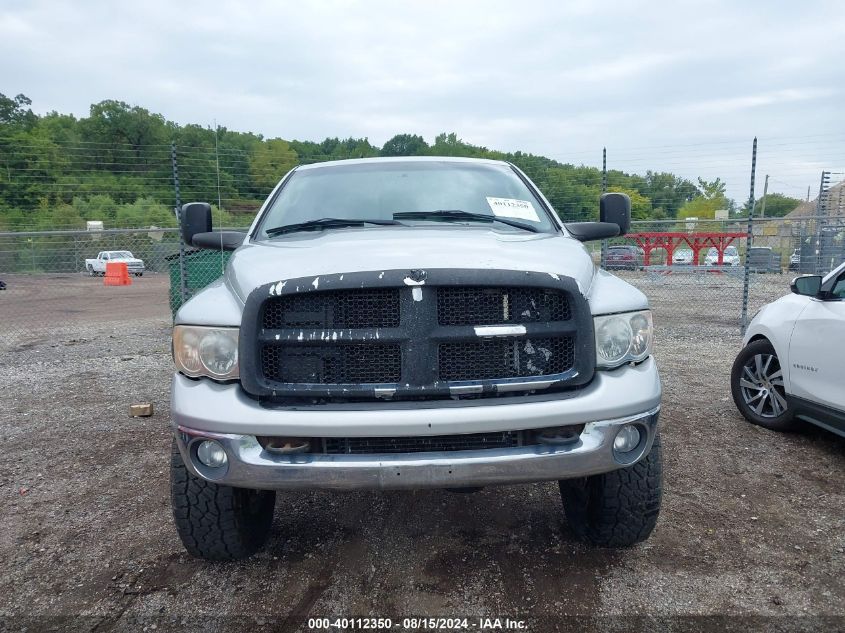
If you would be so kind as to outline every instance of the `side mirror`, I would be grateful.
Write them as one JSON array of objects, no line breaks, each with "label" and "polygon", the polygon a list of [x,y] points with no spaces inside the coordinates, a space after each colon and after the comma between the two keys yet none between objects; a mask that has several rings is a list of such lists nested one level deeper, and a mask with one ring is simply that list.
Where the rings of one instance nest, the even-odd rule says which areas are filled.
[{"label": "side mirror", "polygon": [[817,297],[820,292],[822,284],[822,277],[819,275],[806,275],[804,276],[797,277],[790,283],[790,288],[793,293],[804,296]]},{"label": "side mirror", "polygon": [[631,215],[631,202],[628,195],[621,193],[603,193],[600,199],[600,222],[612,223],[618,225],[620,230],[619,235],[624,235],[628,233],[630,229]]},{"label": "side mirror", "polygon": [[181,216],[181,228],[183,239],[187,245],[193,246],[193,239],[196,234],[211,232],[212,228],[212,216],[210,204],[203,202],[193,202],[182,205]]},{"label": "side mirror", "polygon": [[608,239],[620,235],[619,228],[615,223],[591,222],[566,223],[565,225],[572,237],[579,241],[583,242]]}]

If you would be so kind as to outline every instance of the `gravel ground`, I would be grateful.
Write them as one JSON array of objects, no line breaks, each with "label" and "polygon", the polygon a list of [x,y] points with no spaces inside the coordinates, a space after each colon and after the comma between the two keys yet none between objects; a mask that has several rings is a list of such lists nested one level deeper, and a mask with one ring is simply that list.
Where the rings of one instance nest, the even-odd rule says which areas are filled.
[{"label": "gravel ground", "polygon": [[[675,280],[653,282],[638,273],[628,274],[653,297],[658,333],[656,351],[665,389],[662,419],[665,466],[665,502],[656,531],[646,543],[625,551],[591,549],[575,541],[566,526],[555,484],[489,488],[471,495],[440,492],[279,493],[272,538],[266,549],[246,562],[214,565],[186,556],[172,526],[168,491],[170,363],[166,281],[144,278],[121,294],[102,294],[99,283],[78,276],[78,283],[96,294],[70,292],[60,307],[44,292],[42,310],[81,310],[65,330],[28,328],[29,317],[5,313],[2,327],[25,335],[4,337],[5,352],[0,357],[0,402],[0,496],[4,499],[0,535],[0,629],[152,630],[308,630],[308,617],[446,615],[481,616],[524,620],[528,630],[844,630],[845,621],[845,488],[842,484],[845,440],[812,428],[785,436],[744,423],[730,399],[727,372],[740,343],[734,321],[725,324],[710,280],[681,300],[670,289]],[[785,291],[786,277],[775,276],[755,289],[760,303]],[[129,403],[153,401],[156,414],[150,418],[128,418]]]}]

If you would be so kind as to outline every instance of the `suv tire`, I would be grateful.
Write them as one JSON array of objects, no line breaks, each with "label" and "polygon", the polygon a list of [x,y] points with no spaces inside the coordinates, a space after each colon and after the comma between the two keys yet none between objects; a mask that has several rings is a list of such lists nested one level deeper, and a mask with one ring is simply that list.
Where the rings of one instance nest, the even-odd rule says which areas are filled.
[{"label": "suv tire", "polygon": [[177,531],[185,548],[191,555],[210,560],[234,560],[247,558],[263,546],[269,535],[275,503],[275,491],[254,490],[215,484],[196,477],[189,472],[174,439],[172,444],[171,465],[171,501]]},{"label": "suv tire", "polygon": [[[767,339],[759,339],[748,344],[739,353],[734,362],[731,373],[731,390],[734,403],[742,415],[750,422],[775,431],[794,431],[801,425],[794,419],[793,412],[788,406],[783,385],[782,374],[779,381],[777,375],[781,368],[775,349]],[[773,406],[772,396],[764,396],[764,400],[768,399],[768,407],[765,401],[761,403],[764,407],[755,407],[754,402],[748,403],[763,387],[777,390],[778,406],[783,407],[783,412],[778,415]],[[757,365],[758,357],[763,364],[770,358],[770,363],[765,370]],[[787,405],[779,404],[782,399]]]},{"label": "suv tire", "polygon": [[581,540],[603,547],[628,547],[647,539],[655,527],[660,509],[662,493],[662,456],[659,432],[655,436],[651,452],[636,464],[610,472],[577,479],[559,481],[559,485],[565,513],[570,529]]}]

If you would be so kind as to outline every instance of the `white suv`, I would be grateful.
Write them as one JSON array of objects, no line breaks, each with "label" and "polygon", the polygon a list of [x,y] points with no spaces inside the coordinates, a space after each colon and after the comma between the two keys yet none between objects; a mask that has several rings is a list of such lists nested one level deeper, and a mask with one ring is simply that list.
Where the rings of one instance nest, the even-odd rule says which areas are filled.
[{"label": "white suv", "polygon": [[845,367],[845,262],[827,276],[809,275],[796,278],[791,285],[792,293],[764,306],[754,317],[744,337],[744,346],[734,362],[731,375],[731,387],[733,398],[740,412],[751,422],[770,429],[783,431],[795,429],[801,420],[808,421],[845,437],[845,389],[842,384]]},{"label": "white suv", "polygon": [[[726,266],[740,266],[740,257],[737,248],[734,246],[728,246],[724,249],[721,265]],[[720,265],[719,262],[718,251],[715,247],[711,247],[708,252],[705,258],[705,265],[712,266]]]}]

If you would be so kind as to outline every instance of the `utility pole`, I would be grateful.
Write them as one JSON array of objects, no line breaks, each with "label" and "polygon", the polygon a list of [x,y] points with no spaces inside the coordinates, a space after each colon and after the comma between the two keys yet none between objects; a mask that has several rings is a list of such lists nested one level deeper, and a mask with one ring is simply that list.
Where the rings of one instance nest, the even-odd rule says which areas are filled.
[{"label": "utility pole", "polygon": [[[601,190],[603,194],[607,191],[607,156],[606,147],[604,147],[602,154],[602,173]],[[604,269],[606,265],[606,261],[608,244],[608,240],[606,239],[601,241],[600,260],[600,267]]]},{"label": "utility pole", "polygon": [[765,177],[763,195],[761,205],[761,218],[765,217],[766,200],[769,177],[768,173]]},{"label": "utility pole", "polygon": [[748,310],[750,271],[749,251],[753,243],[753,218],[755,203],[755,184],[757,152],[758,141],[756,135],[753,140],[750,181],[750,188],[748,204],[747,233],[746,231],[746,249],[743,282],[742,308],[740,324],[741,326],[741,333],[744,334],[748,324]]},{"label": "utility pole", "polygon": [[827,203],[826,196],[830,179],[831,172],[826,171],[822,171],[819,190],[816,207],[816,215],[819,216],[826,214],[827,208]]},{"label": "utility pole", "polygon": [[220,189],[220,175],[219,158],[218,135],[218,127],[215,119],[214,118],[215,138],[215,148],[216,168],[217,182],[218,204],[218,209],[222,212],[222,203]]}]

